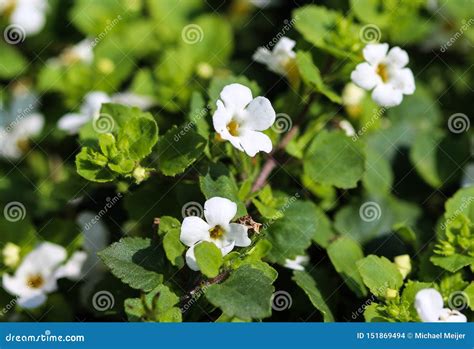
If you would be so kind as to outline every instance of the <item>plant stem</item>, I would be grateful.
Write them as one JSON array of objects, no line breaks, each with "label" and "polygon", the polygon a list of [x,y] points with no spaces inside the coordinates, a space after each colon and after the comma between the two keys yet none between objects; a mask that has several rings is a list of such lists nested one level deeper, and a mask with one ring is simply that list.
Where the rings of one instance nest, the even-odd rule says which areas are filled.
[{"label": "plant stem", "polygon": [[303,109],[299,114],[295,120],[294,124],[290,131],[282,138],[277,146],[269,153],[268,158],[263,166],[261,171],[259,175],[255,181],[252,187],[251,194],[261,189],[265,184],[269,176],[274,169],[277,165],[277,162],[274,156],[279,152],[285,149],[289,142],[295,137],[299,130],[301,124],[311,105],[315,99],[316,94],[311,94],[308,99]]}]

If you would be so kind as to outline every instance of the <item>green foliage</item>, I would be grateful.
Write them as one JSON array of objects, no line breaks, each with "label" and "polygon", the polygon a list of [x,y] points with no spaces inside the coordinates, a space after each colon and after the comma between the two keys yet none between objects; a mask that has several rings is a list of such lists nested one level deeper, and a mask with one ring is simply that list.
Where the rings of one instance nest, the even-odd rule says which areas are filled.
[{"label": "green foliage", "polygon": [[219,273],[219,269],[223,263],[223,257],[221,252],[214,243],[204,241],[198,244],[195,248],[195,253],[196,261],[202,273],[206,276],[210,278],[216,277]]},{"label": "green foliage", "polygon": [[361,276],[364,283],[370,290],[373,294],[380,298],[387,297],[389,290],[393,290],[398,291],[403,284],[403,280],[402,276],[394,264],[384,257],[379,257],[374,255],[370,255],[356,262],[357,268]]},{"label": "green foliage", "polygon": [[210,303],[222,309],[225,314],[232,317],[237,317],[241,319],[261,319],[271,315],[271,298],[274,291],[271,280],[263,272],[248,265],[244,265],[232,273],[230,277],[221,284],[209,286],[205,294]]}]

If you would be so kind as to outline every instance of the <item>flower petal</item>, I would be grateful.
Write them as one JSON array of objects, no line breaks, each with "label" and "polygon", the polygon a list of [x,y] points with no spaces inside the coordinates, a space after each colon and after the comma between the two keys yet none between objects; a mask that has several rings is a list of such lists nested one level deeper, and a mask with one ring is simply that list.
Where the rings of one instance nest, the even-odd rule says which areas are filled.
[{"label": "flower petal", "polygon": [[432,288],[427,289],[423,289],[418,292],[415,297],[415,308],[422,322],[437,322],[441,314],[443,307],[443,300],[441,294],[436,290]]},{"label": "flower petal", "polygon": [[5,290],[9,293],[13,295],[21,295],[29,292],[29,290],[23,277],[12,276],[8,274],[4,273],[2,279],[2,285]]},{"label": "flower petal", "polygon": [[235,223],[231,223],[230,225],[230,229],[227,235],[227,237],[235,242],[235,246],[242,247],[246,247],[250,245],[251,244],[251,240],[248,236],[248,227],[244,226],[245,225]]},{"label": "flower petal", "polygon": [[129,106],[135,106],[141,109],[148,109],[156,103],[152,97],[148,96],[140,95],[128,92],[124,92],[115,94],[111,98],[112,102]]},{"label": "flower petal", "polygon": [[244,116],[243,120],[245,128],[257,131],[262,131],[267,129],[271,127],[275,121],[276,114],[270,102],[267,98],[263,97],[257,97],[253,100],[252,100],[246,109],[246,112],[242,115]]},{"label": "flower petal", "polygon": [[357,65],[356,69],[351,73],[351,79],[355,84],[364,89],[369,90],[373,88],[379,83],[381,82],[381,78],[376,72],[374,67],[367,63],[362,63]]},{"label": "flower petal", "polygon": [[182,243],[188,246],[192,246],[201,241],[209,240],[209,229],[211,228],[208,223],[207,223],[202,219],[198,217],[186,217],[182,222],[180,239]]},{"label": "flower petal", "polygon": [[403,69],[397,70],[393,73],[393,76],[390,83],[398,89],[402,91],[403,94],[409,95],[413,94],[416,88],[415,83],[414,77],[412,71],[408,67]]},{"label": "flower petal", "polygon": [[70,134],[74,134],[78,133],[81,127],[85,124],[91,119],[89,115],[82,114],[76,113],[68,113],[59,119],[58,124],[58,128],[69,133]]},{"label": "flower petal", "polygon": [[73,253],[73,254],[67,262],[67,263],[57,269],[54,275],[56,279],[63,278],[67,278],[71,280],[76,281],[81,278],[82,274],[83,267],[88,257],[87,253],[82,251],[78,251]]},{"label": "flower petal", "polygon": [[31,309],[36,308],[40,306],[46,302],[47,298],[46,294],[42,293],[44,292],[37,291],[28,295],[22,296],[19,297],[17,301],[18,305],[23,308],[27,309]]},{"label": "flower petal", "polygon": [[185,257],[186,261],[186,263],[189,268],[195,271],[199,271],[200,269],[198,265],[197,264],[195,256],[194,249],[196,245],[192,246],[187,250]]},{"label": "flower petal", "polygon": [[395,66],[393,67],[401,68],[407,65],[409,61],[409,59],[408,55],[406,51],[397,46],[398,47],[395,47],[391,48],[387,56],[387,62],[391,65]]},{"label": "flower petal", "polygon": [[251,90],[247,87],[240,84],[235,83],[225,86],[220,95],[221,100],[224,102],[226,108],[231,114],[244,110],[247,105],[252,101],[252,94]]},{"label": "flower petal", "polygon": [[386,57],[389,46],[386,42],[382,44],[367,44],[363,50],[363,55],[366,61],[370,63],[371,65],[375,66],[379,64]]},{"label": "flower petal", "polygon": [[52,270],[57,268],[61,263],[63,263],[67,256],[67,253],[65,248],[59,245],[52,243],[48,242],[44,242],[39,244],[36,248],[25,257],[21,265],[18,269],[18,271],[22,271],[30,269],[44,272],[48,272]]},{"label": "flower petal", "polygon": [[219,134],[222,139],[230,141],[232,145],[241,151],[244,151],[240,144],[240,141],[238,137],[232,136],[226,126],[232,121],[232,115],[229,111],[224,105],[222,101],[218,100],[217,103],[217,109],[213,116],[213,124],[215,131]]},{"label": "flower petal", "polygon": [[46,20],[44,9],[37,6],[32,6],[26,3],[21,3],[20,1],[20,5],[16,7],[11,15],[10,19],[11,23],[21,26],[27,36],[29,35],[33,35],[41,31],[45,24]]},{"label": "flower petal", "polygon": [[259,47],[255,52],[252,57],[253,60],[259,63],[263,64],[267,64],[267,63],[272,57],[271,51],[263,47]]},{"label": "flower petal", "polygon": [[81,113],[87,115],[91,118],[98,117],[99,115],[102,104],[111,102],[111,98],[104,92],[100,91],[94,91],[89,93],[84,97],[84,101],[80,109]]},{"label": "flower petal", "polygon": [[248,155],[252,157],[256,155],[259,151],[263,151],[269,154],[272,150],[272,144],[271,140],[268,136],[261,132],[249,130],[245,130],[240,137],[240,143],[244,150]]},{"label": "flower petal", "polygon": [[218,225],[225,229],[227,229],[230,222],[235,216],[237,212],[237,204],[228,199],[220,197],[213,197],[205,202],[204,209],[204,214],[208,223],[210,227],[214,227]]},{"label": "flower petal", "polygon": [[291,57],[295,57],[295,52],[293,52],[293,48],[295,47],[296,43],[295,41],[287,37],[281,37],[281,38],[276,44],[273,50],[273,52],[277,54],[284,53]]},{"label": "flower petal", "polygon": [[232,242],[221,247],[220,248],[221,251],[223,256],[225,256],[232,251],[235,245],[235,244],[232,240]]},{"label": "flower petal", "polygon": [[447,308],[441,309],[440,322],[452,322],[456,323],[467,322],[467,317],[463,314],[456,310],[452,310]]},{"label": "flower petal", "polygon": [[403,99],[403,95],[401,90],[394,88],[394,86],[390,84],[380,84],[373,90],[372,94],[372,98],[378,105],[386,107],[393,107],[399,105]]}]

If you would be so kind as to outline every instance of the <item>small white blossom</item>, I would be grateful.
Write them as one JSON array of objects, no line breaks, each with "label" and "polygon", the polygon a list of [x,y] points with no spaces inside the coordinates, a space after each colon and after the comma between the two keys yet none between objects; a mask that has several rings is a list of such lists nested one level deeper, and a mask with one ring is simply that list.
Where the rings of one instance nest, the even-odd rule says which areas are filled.
[{"label": "small white blossom", "polygon": [[72,63],[81,62],[88,64],[92,63],[94,59],[93,45],[93,41],[87,38],[81,41],[73,46],[67,48],[60,54],[59,60],[56,58],[52,59],[53,63],[62,63],[68,65]]},{"label": "small white blossom", "polygon": [[399,105],[403,99],[403,95],[410,95],[414,93],[415,89],[415,83],[413,73],[409,68],[405,68],[409,61],[408,53],[399,47],[394,47],[388,51],[389,45],[385,43],[383,44],[369,44],[364,48],[363,53],[366,62],[359,64],[352,73],[351,78],[354,83],[367,90],[373,90],[372,95],[372,99],[381,106],[390,107]]},{"label": "small white blossom", "polygon": [[272,51],[271,51],[265,47],[261,47],[257,49],[253,56],[253,60],[266,65],[270,71],[274,72],[283,76],[288,76],[295,58],[296,54],[293,50],[296,42],[286,37],[282,37],[275,45]]},{"label": "small white blossom", "polygon": [[300,271],[304,271],[305,269],[305,265],[309,262],[310,258],[307,256],[296,256],[296,258],[291,260],[286,258],[284,266],[287,268],[294,270]]},{"label": "small white blossom", "polygon": [[36,34],[42,30],[46,22],[46,14],[48,7],[47,0],[0,0],[0,14],[6,13],[9,14],[9,20],[11,24],[19,26],[27,36]]},{"label": "small white blossom", "polygon": [[366,93],[365,90],[359,87],[353,83],[348,83],[344,88],[342,94],[342,99],[343,105],[348,106],[359,106],[362,101]]},{"label": "small white blossom", "polygon": [[354,128],[350,122],[346,120],[341,120],[338,124],[338,125],[344,132],[348,137],[352,137],[356,135],[355,129]]},{"label": "small white blossom", "polygon": [[253,99],[251,90],[247,87],[239,84],[226,85],[220,94],[220,100],[217,101],[217,109],[213,116],[213,123],[215,131],[219,134],[222,139],[230,141],[233,146],[239,150],[245,152],[250,156],[255,156],[260,150],[269,153],[272,149],[272,143],[269,137],[262,132],[272,126],[275,121],[276,115],[274,110],[269,100],[264,97],[257,97]]},{"label": "small white blossom", "polygon": [[436,289],[431,288],[421,290],[416,294],[415,301],[415,307],[422,322],[467,322],[466,316],[456,310],[452,310],[448,308],[444,308],[444,303],[441,295]]},{"label": "small white blossom", "polygon": [[154,103],[151,97],[137,95],[132,93],[118,93],[111,96],[104,92],[100,91],[93,91],[86,95],[78,113],[69,113],[64,115],[58,122],[58,127],[62,130],[70,134],[76,134],[84,124],[99,117],[102,104],[109,103],[115,103],[130,106],[135,106],[144,109],[151,107]]},{"label": "small white blossom", "polygon": [[180,239],[183,244],[190,247],[186,254],[186,262],[190,269],[197,271],[199,270],[194,253],[195,246],[201,242],[206,241],[214,244],[221,250],[223,257],[232,251],[235,246],[240,247],[245,247],[250,245],[251,241],[248,236],[248,228],[244,225],[235,223],[231,223],[237,212],[237,204],[225,198],[219,197],[213,197],[205,202],[204,207],[204,215],[206,220],[194,216],[185,218],[182,223]]},{"label": "small white blossom", "polygon": [[84,261],[83,254],[81,257],[81,252],[77,252],[65,265],[62,265],[67,257],[66,249],[62,246],[47,242],[43,242],[25,257],[13,276],[6,273],[3,276],[3,288],[9,293],[18,297],[18,305],[24,308],[35,308],[43,304],[47,300],[47,295],[57,290],[57,280],[64,277],[74,279],[76,279]]},{"label": "small white blossom", "polygon": [[27,91],[14,92],[9,110],[0,110],[0,157],[14,160],[20,158],[24,153],[25,149],[25,145],[29,138],[39,135],[43,129],[44,123],[44,119],[43,115],[37,112],[37,97],[33,94]]}]

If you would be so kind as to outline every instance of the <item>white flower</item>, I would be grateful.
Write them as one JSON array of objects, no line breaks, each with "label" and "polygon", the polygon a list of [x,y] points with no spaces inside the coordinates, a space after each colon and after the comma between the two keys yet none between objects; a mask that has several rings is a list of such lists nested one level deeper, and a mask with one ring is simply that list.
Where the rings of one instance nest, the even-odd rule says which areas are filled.
[{"label": "white flower", "polygon": [[33,35],[41,31],[46,22],[46,12],[48,8],[47,0],[0,0],[0,13],[5,13],[10,15],[9,19],[10,23],[21,27],[24,31],[26,35]]},{"label": "white flower", "polygon": [[262,8],[262,9],[272,5],[274,5],[278,2],[275,0],[250,0],[250,3],[256,7]]},{"label": "white flower", "polygon": [[58,122],[58,127],[62,130],[67,132],[70,134],[74,134],[78,133],[81,127],[88,122],[99,117],[102,104],[109,103],[114,103],[138,107],[144,109],[151,107],[154,103],[150,97],[137,95],[130,93],[118,93],[110,96],[104,92],[98,91],[94,91],[89,93],[84,97],[84,101],[81,106],[79,113],[69,113],[64,115]]},{"label": "white flower", "polygon": [[394,47],[388,52],[389,45],[385,43],[383,44],[369,44],[364,48],[363,53],[366,62],[359,64],[351,75],[352,81],[361,87],[367,90],[373,90],[372,95],[373,100],[381,106],[390,107],[399,105],[403,99],[403,95],[410,95],[414,93],[415,89],[415,83],[413,73],[409,68],[405,68],[409,61],[408,54],[399,47]]},{"label": "white flower", "polygon": [[467,322],[467,318],[463,314],[456,310],[452,310],[448,308],[443,308],[444,304],[441,294],[436,289],[431,288],[421,290],[416,294],[415,301],[415,307],[422,322]]},{"label": "white flower", "polygon": [[9,242],[8,241],[2,251],[3,261],[4,265],[12,268],[16,267],[20,261],[20,256],[21,248],[17,245],[13,243]]},{"label": "white flower", "polygon": [[205,202],[204,207],[204,214],[206,221],[198,217],[186,217],[182,223],[180,239],[183,244],[190,247],[186,254],[186,261],[188,266],[193,270],[198,271],[199,270],[194,253],[194,247],[201,242],[205,241],[213,243],[221,250],[223,256],[229,253],[235,246],[242,247],[250,246],[251,242],[247,234],[248,228],[242,224],[230,223],[237,213],[237,204],[225,198],[217,197],[213,197]]},{"label": "white flower", "polygon": [[344,132],[348,137],[352,137],[356,135],[355,129],[354,128],[350,122],[346,120],[341,120],[338,124],[338,125]]},{"label": "white flower", "polygon": [[76,271],[80,269],[84,258],[79,258],[77,255],[66,264],[67,268],[60,266],[67,258],[66,249],[61,246],[47,242],[43,242],[25,257],[13,276],[6,274],[3,275],[3,288],[9,293],[18,297],[18,304],[24,308],[35,308],[43,304],[47,298],[47,294],[57,291],[57,279],[64,277],[77,277]]},{"label": "white flower", "polygon": [[366,93],[365,90],[359,87],[353,83],[348,83],[344,88],[342,94],[342,101],[345,106],[358,106],[362,101]]},{"label": "white flower", "polygon": [[293,49],[296,43],[296,42],[286,37],[282,37],[275,45],[272,51],[271,51],[265,47],[261,47],[257,49],[253,56],[253,60],[266,65],[270,71],[274,72],[283,76],[288,76],[292,66],[294,60],[296,55]]},{"label": "white flower", "polygon": [[305,265],[309,262],[310,258],[307,256],[296,256],[296,258],[291,260],[286,258],[284,266],[287,268],[294,270],[300,271],[304,271],[305,269]]},{"label": "white flower", "polygon": [[264,97],[257,97],[253,99],[251,90],[247,87],[239,84],[226,85],[220,94],[220,100],[217,101],[217,109],[213,116],[213,123],[215,131],[219,134],[222,139],[230,141],[233,146],[241,151],[245,152],[250,156],[255,156],[260,150],[269,153],[272,149],[272,143],[269,137],[261,132],[272,126],[275,121],[276,115],[274,110],[269,100]]},{"label": "white flower", "polygon": [[61,53],[60,57],[60,61],[66,64],[69,64],[77,62],[83,62],[87,64],[91,64],[93,62],[94,58],[93,45],[93,41],[87,38],[81,41],[73,46],[66,49]]},{"label": "white flower", "polygon": [[25,151],[25,146],[28,139],[41,133],[44,125],[44,117],[40,113],[36,112],[37,100],[36,96],[28,92],[18,92],[13,95],[13,99],[9,110],[0,110],[0,157],[11,159],[19,159]]}]

